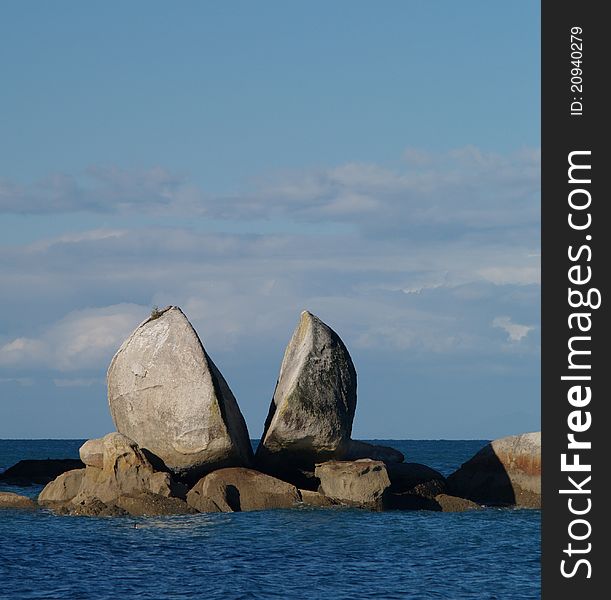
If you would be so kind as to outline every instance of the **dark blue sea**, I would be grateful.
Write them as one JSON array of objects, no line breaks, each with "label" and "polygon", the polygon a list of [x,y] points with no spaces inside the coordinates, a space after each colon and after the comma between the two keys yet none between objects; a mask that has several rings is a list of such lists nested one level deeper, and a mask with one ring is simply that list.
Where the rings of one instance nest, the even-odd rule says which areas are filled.
[{"label": "dark blue sea", "polygon": [[[400,512],[373,513],[355,509],[325,509],[297,508],[277,511],[146,518],[116,517],[59,517],[47,511],[0,510],[0,599],[122,599],[202,599],[206,600],[269,599],[356,600],[365,599],[449,599],[523,600],[540,598],[540,510],[490,509],[468,513]],[[407,461],[424,463],[448,475],[485,444],[485,440],[453,441],[379,440],[404,452]],[[78,449],[84,440],[0,440],[0,471],[23,458],[78,458]],[[0,489],[36,496],[41,487],[16,488],[0,485]]]}]

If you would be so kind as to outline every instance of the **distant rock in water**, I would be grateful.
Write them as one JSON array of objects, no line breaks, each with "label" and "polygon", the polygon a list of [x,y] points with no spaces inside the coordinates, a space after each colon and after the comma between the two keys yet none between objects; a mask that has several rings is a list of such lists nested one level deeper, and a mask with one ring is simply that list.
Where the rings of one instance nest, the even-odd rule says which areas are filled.
[{"label": "distant rock in water", "polygon": [[32,509],[36,508],[36,503],[29,498],[15,493],[0,491],[0,509]]},{"label": "distant rock in water", "polygon": [[380,460],[388,464],[401,463],[406,459],[400,451],[390,447],[370,444],[366,442],[354,440],[350,441],[343,456],[343,460],[356,460],[364,458],[369,458],[373,460]]},{"label": "distant rock in water", "polygon": [[0,474],[0,482],[13,485],[22,486],[28,486],[33,484],[42,485],[47,484],[63,472],[84,467],[84,465],[79,459],[29,459],[23,460],[10,467]]},{"label": "distant rock in water", "polygon": [[246,425],[235,398],[225,380],[206,352],[197,334],[183,312],[177,307],[172,306],[156,313],[142,323],[123,344],[113,358],[108,371],[108,395],[111,414],[118,431],[138,443],[141,448],[151,453],[173,472],[194,481],[207,472],[226,466],[249,466],[252,460],[252,450]]},{"label": "distant rock in water", "polygon": [[339,336],[316,316],[304,310],[301,316],[300,321],[286,349],[262,438],[256,454],[257,464],[264,470],[280,476],[288,469],[297,467],[313,469],[315,463],[341,456],[346,452],[350,439],[357,398],[357,375],[349,353]]},{"label": "distant rock in water", "polygon": [[447,479],[448,489],[452,494],[473,500],[480,503],[494,505],[513,505],[536,508],[541,507],[541,432],[535,432],[497,439],[485,446]]}]

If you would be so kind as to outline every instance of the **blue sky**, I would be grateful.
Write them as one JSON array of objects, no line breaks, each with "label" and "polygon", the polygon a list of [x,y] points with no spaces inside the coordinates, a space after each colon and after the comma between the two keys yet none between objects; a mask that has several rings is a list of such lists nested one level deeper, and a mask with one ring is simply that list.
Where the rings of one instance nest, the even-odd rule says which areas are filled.
[{"label": "blue sky", "polygon": [[539,428],[540,292],[540,223],[539,6],[532,2],[218,2],[28,2],[3,2],[0,13],[0,307],[0,437],[91,437],[112,430],[105,399],[104,369],[121,341],[156,305],[177,304],[186,312],[236,395],[254,438],[261,432],[284,349],[302,309],[310,309],[337,330],[350,349],[360,377],[355,435],[365,438],[485,438]]}]

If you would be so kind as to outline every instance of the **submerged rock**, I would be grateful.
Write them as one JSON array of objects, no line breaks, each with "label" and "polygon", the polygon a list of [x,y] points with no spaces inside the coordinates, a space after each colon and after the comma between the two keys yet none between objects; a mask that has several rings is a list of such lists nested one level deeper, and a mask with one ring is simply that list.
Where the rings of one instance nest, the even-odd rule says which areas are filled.
[{"label": "submerged rock", "polygon": [[48,459],[36,460],[29,459],[22,460],[10,467],[0,474],[0,481],[8,484],[22,486],[27,486],[35,484],[47,484],[63,472],[84,467],[83,463],[77,459]]},{"label": "submerged rock", "polygon": [[252,458],[252,450],[246,425],[235,398],[225,380],[206,352],[195,330],[179,308],[171,306],[144,321],[122,345],[113,358],[108,371],[108,395],[111,414],[118,431],[138,443],[140,447],[152,454],[151,460],[160,459],[165,467],[177,474],[195,481],[203,474],[221,467],[250,465]]},{"label": "submerged rock", "polygon": [[241,468],[226,468],[212,472],[200,480],[189,492],[187,496],[187,503],[200,512],[231,512],[286,508],[290,508],[301,501],[301,497],[296,487],[290,484],[270,476],[251,469]]},{"label": "submerged rock", "polygon": [[299,324],[286,349],[262,438],[256,454],[257,464],[264,470],[290,479],[290,468],[312,469],[316,463],[343,455],[349,443],[356,406],[357,376],[350,356],[343,342],[333,330],[311,313],[303,311]]},{"label": "submerged rock", "polygon": [[387,471],[386,466],[383,462],[366,459],[362,459],[354,461],[330,461],[316,465],[315,475],[320,479],[320,490],[325,496],[346,504],[375,509],[383,508],[385,494],[391,483]]},{"label": "submerged rock", "polygon": [[16,509],[32,509],[36,508],[36,503],[31,499],[22,495],[10,492],[4,492],[0,491],[0,509],[7,509],[11,508]]},{"label": "submerged rock", "polygon": [[497,505],[515,505],[524,507],[541,508],[541,432],[535,432],[497,439],[485,446],[454,473],[448,477],[448,489],[450,493],[484,504]]}]

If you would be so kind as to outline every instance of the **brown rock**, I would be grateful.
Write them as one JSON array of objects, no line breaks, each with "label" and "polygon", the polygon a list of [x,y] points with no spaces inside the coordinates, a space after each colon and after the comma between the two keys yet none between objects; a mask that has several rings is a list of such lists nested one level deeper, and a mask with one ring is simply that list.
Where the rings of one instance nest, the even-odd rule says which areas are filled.
[{"label": "brown rock", "polygon": [[420,496],[428,498],[433,498],[437,495],[444,492],[446,488],[446,479],[441,473],[425,465],[414,463],[403,463],[399,464],[392,464],[386,465],[391,482],[390,493],[406,493]]},{"label": "brown rock", "polygon": [[92,439],[85,442],[79,449],[79,454],[82,462],[87,466],[95,467],[101,469],[103,468],[104,446],[104,441],[102,437],[97,439]]},{"label": "brown rock", "polygon": [[187,503],[200,512],[230,512],[285,508],[289,508],[300,502],[301,498],[296,487],[280,480],[251,469],[237,467],[217,470],[205,476],[191,489],[187,496]]},{"label": "brown rock", "polygon": [[439,494],[433,497],[429,497],[411,493],[389,493],[385,500],[385,508],[397,510],[422,510],[440,512],[461,512],[470,510],[481,509],[479,505],[469,500],[445,494]]},{"label": "brown rock", "polygon": [[76,503],[88,498],[97,498],[103,502],[111,502],[123,495],[137,495],[144,492],[150,492],[167,497],[172,496],[172,479],[168,473],[155,472],[151,464],[136,443],[119,433],[111,433],[100,440],[103,446],[103,469],[92,466],[87,467],[78,495],[75,499]]},{"label": "brown rock", "polygon": [[515,505],[523,507],[540,508],[541,504],[541,433],[537,432],[502,438],[489,443],[448,478],[448,490],[451,494],[470,499],[481,504],[498,505]]},{"label": "brown rock", "polygon": [[56,503],[66,503],[72,501],[79,492],[85,473],[85,469],[78,469],[63,473],[47,485],[38,496],[38,503],[42,505],[48,505]]},{"label": "brown rock", "polygon": [[340,504],[339,502],[328,497],[319,492],[312,491],[308,490],[304,490],[300,489],[299,491],[301,496],[302,501],[305,505],[316,507],[327,507],[336,506]]},{"label": "brown rock", "polygon": [[116,516],[124,516],[129,513],[111,502],[105,503],[97,498],[90,498],[74,504],[66,504],[53,507],[53,510],[62,514],[69,514],[75,516],[93,516],[97,517]]},{"label": "brown rock", "polygon": [[22,495],[10,492],[4,492],[0,491],[0,509],[7,509],[11,508],[18,509],[32,509],[36,507],[35,502],[31,499]]},{"label": "brown rock", "polygon": [[390,481],[385,464],[380,461],[375,461],[367,459],[352,461],[330,461],[316,465],[315,475],[320,479],[320,490],[325,496],[346,504],[378,509],[382,508],[385,494],[390,485]]},{"label": "brown rock", "polygon": [[404,510],[411,511],[416,510],[441,511],[442,509],[440,505],[434,498],[411,493],[388,493],[384,500],[384,508],[391,510]]},{"label": "brown rock", "polygon": [[433,499],[440,505],[442,512],[462,512],[472,510],[477,510],[481,509],[481,506],[469,500],[445,494],[439,494]]},{"label": "brown rock", "polygon": [[170,514],[191,512],[185,502],[180,497],[186,496],[184,487],[174,482],[167,472],[156,472],[144,453],[135,442],[118,433],[111,433],[103,438],[85,443],[81,449],[81,455],[87,464],[86,468],[65,473],[46,486],[39,496],[39,503],[65,514],[104,516],[124,514]]},{"label": "brown rock", "polygon": [[143,493],[135,496],[121,496],[115,500],[115,504],[132,516],[157,516],[183,514],[192,514],[197,512],[183,500],[178,498],[172,498],[150,493]]}]

